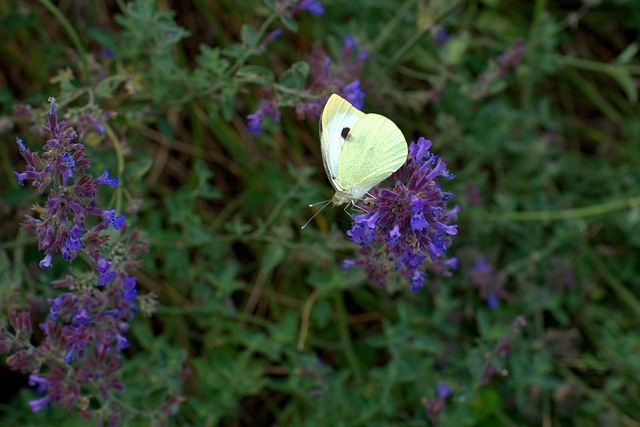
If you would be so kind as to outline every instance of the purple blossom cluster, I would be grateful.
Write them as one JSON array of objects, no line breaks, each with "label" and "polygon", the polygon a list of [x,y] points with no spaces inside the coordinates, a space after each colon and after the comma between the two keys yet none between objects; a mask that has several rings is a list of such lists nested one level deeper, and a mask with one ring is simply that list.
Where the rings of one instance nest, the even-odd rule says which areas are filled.
[{"label": "purple blossom cluster", "polygon": [[[357,78],[368,55],[365,51],[359,50],[355,40],[351,35],[345,38],[344,47],[339,60],[334,63],[324,48],[319,44],[315,45],[307,58],[310,64],[310,86],[300,94],[300,98],[306,100],[296,105],[296,112],[299,118],[307,117],[311,120],[317,120],[320,116],[325,104],[331,94],[337,93],[347,100],[357,109],[362,109],[365,95]],[[256,112],[247,116],[248,124],[248,129],[251,133],[259,135],[262,131],[262,121],[267,117],[279,124],[280,119],[280,112],[277,94],[268,89],[262,88],[262,100]]]},{"label": "purple blossom cluster", "polygon": [[[7,359],[8,368],[30,374],[29,381],[43,397],[29,402],[33,411],[43,410],[49,403],[67,408],[79,408],[88,418],[97,413],[111,424],[120,417],[120,407],[110,400],[111,392],[124,389],[119,374],[121,353],[129,344],[125,336],[130,321],[137,311],[137,279],[129,273],[139,267],[137,256],[147,250],[147,246],[137,242],[138,232],[134,229],[127,238],[125,216],[98,206],[97,189],[100,185],[117,186],[118,180],[105,172],[95,180],[88,171],[90,160],[84,153],[84,145],[74,141],[77,135],[74,129],[64,122],[57,122],[55,103],[53,99],[43,131],[49,135],[42,154],[31,152],[18,137],[19,151],[27,163],[26,171],[14,173],[21,185],[28,180],[41,194],[49,190],[45,206],[36,208],[40,218],[26,217],[22,227],[37,234],[39,248],[46,254],[39,267],[48,269],[52,264],[54,254],[59,253],[70,262],[82,252],[93,266],[94,272],[62,278],[51,283],[54,288],[68,290],[49,300],[50,308],[46,320],[38,325],[45,337],[35,346],[31,342],[33,330],[29,312],[10,312],[11,333],[3,323],[0,329],[0,353],[12,353]],[[119,237],[113,242],[105,232],[111,227],[119,231]],[[102,408],[95,410],[89,409],[94,398],[100,401]],[[90,227],[89,221],[98,223]]]},{"label": "purple blossom cluster", "polygon": [[432,142],[421,137],[417,142],[411,142],[407,162],[387,180],[395,185],[391,188],[377,186],[369,191],[370,196],[357,206],[365,213],[353,217],[354,222],[351,229],[347,232],[353,242],[360,244],[359,254],[357,258],[343,261],[344,268],[354,265],[363,266],[371,283],[384,286],[390,272],[395,271],[401,276],[410,279],[410,289],[415,292],[423,287],[427,269],[439,275],[448,274],[450,268],[457,268],[457,258],[446,259],[442,258],[451,242],[449,236],[457,234],[457,226],[449,222],[455,220],[459,210],[457,206],[450,210],[446,209],[446,202],[454,195],[449,192],[443,192],[436,179],[441,176],[447,179],[453,179],[454,175],[450,174],[440,157],[428,151]]},{"label": "purple blossom cluster", "polygon": [[322,45],[316,44],[306,59],[310,62],[310,74],[312,82],[307,90],[312,93],[323,94],[319,97],[313,97],[308,101],[298,104],[296,110],[299,117],[307,117],[311,120],[317,120],[320,116],[325,105],[330,95],[336,93],[348,101],[357,109],[361,110],[364,105],[365,94],[358,79],[365,61],[368,57],[368,53],[363,50],[359,50],[355,39],[351,36],[347,36],[344,41],[343,51],[338,59],[334,64]]}]

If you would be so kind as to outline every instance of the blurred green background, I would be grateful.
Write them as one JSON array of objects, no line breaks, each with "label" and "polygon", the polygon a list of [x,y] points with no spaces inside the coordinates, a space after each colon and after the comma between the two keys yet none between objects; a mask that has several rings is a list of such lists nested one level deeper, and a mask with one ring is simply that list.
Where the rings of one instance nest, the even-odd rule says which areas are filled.
[{"label": "blurred green background", "polygon": [[[42,197],[17,184],[12,172],[24,168],[14,139],[18,134],[35,149],[45,141],[31,130],[43,125],[48,96],[56,96],[61,114],[74,121],[86,114],[110,124],[105,136],[88,130],[81,138],[98,174],[106,168],[122,179],[117,191],[103,193],[105,203],[127,214],[152,245],[137,278],[141,292],[155,292],[159,302],[152,317],[138,316],[132,323],[124,366],[123,425],[150,425],[166,400],[174,398],[169,425],[248,425],[640,426],[639,246],[640,242],[640,119],[638,112],[640,3],[633,0],[534,1],[324,0],[322,16],[305,10],[284,15],[282,1],[180,1],[152,2],[0,1],[0,130],[3,145],[0,175],[0,298],[4,317],[9,309],[31,309],[34,319],[47,315],[46,298],[57,294],[48,284],[72,268],[59,261],[53,270],[39,271],[35,238],[18,230],[22,218]],[[322,168],[317,121],[301,117],[294,108],[304,99],[329,95],[305,90],[313,83],[301,64],[318,45],[339,65],[346,36],[352,36],[368,56],[358,77],[366,95],[364,111],[382,113],[398,124],[409,141],[425,136],[457,178],[440,183],[462,209],[448,257],[458,257],[459,267],[450,277],[428,276],[425,288],[414,294],[401,282],[386,290],[366,283],[364,272],[339,266],[358,249],[345,233],[351,221],[341,208],[326,209],[302,232],[300,228],[314,212],[307,204],[330,198],[333,192]],[[23,376],[6,371],[3,382],[0,425],[85,425],[73,409],[31,413],[27,401],[36,395]],[[248,133],[246,115],[256,112],[267,90],[278,97],[282,121],[264,120],[262,135]],[[433,408],[439,383],[452,389],[439,411]],[[15,114],[15,104],[38,106],[29,118]],[[261,47],[265,35],[280,27],[282,36]]]}]

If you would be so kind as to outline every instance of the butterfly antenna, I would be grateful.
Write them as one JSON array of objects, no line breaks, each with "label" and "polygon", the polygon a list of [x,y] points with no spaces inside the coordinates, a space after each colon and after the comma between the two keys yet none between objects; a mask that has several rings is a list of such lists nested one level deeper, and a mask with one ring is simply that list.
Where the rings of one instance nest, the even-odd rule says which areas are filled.
[{"label": "butterfly antenna", "polygon": [[331,203],[331,200],[325,200],[327,201],[323,201],[308,205],[311,207],[324,203],[324,205],[300,228],[303,229],[319,214],[319,213]]}]

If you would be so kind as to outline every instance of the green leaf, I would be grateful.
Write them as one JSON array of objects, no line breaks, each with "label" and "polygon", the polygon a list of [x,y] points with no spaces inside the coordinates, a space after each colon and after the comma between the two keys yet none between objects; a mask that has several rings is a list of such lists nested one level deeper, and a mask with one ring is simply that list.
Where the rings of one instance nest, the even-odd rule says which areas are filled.
[{"label": "green leaf", "polygon": [[273,270],[284,258],[286,254],[284,248],[276,243],[271,243],[267,248],[261,262],[262,269],[269,271]]},{"label": "green leaf", "polygon": [[280,84],[288,88],[295,89],[303,89],[310,69],[309,63],[305,61],[300,61],[293,64],[290,69],[283,73],[280,79]]},{"label": "green leaf", "polygon": [[613,69],[609,73],[616,81],[621,87],[625,93],[630,103],[634,105],[637,103],[638,97],[638,88],[633,78],[627,70],[621,66],[617,66]]},{"label": "green leaf", "polygon": [[243,43],[252,47],[256,46],[259,40],[258,38],[259,34],[253,27],[248,24],[243,24],[241,30],[241,39]]},{"label": "green leaf", "polygon": [[280,17],[280,20],[284,27],[293,32],[297,32],[299,28],[297,21],[295,21],[292,17],[284,15]]},{"label": "green leaf", "polygon": [[222,52],[220,48],[212,48],[205,44],[200,44],[200,53],[196,60],[200,67],[210,71],[216,76],[221,76],[230,65],[229,61],[221,57]]},{"label": "green leaf", "polygon": [[237,91],[235,84],[230,84],[224,87],[221,91],[221,101],[223,117],[226,121],[232,120],[231,119],[234,111],[233,106],[234,99]]},{"label": "green leaf", "polygon": [[616,57],[615,62],[621,64],[626,64],[635,57],[638,52],[639,48],[638,44],[634,42],[630,44]]}]

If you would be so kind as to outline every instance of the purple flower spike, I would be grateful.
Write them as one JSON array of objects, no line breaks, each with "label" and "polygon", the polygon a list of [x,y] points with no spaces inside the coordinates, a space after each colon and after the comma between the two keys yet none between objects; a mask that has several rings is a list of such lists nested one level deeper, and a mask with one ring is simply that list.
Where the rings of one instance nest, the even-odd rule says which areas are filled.
[{"label": "purple flower spike", "polygon": [[113,252],[112,233],[103,233],[111,225],[118,230],[125,229],[126,217],[99,206],[98,185],[118,186],[118,179],[105,171],[96,180],[88,171],[91,162],[82,143],[74,141],[77,137],[76,131],[67,123],[58,121],[53,97],[43,130],[48,136],[41,153],[30,151],[21,139],[16,138],[20,153],[26,163],[25,171],[13,172],[21,186],[27,180],[46,199],[38,210],[39,218],[26,216],[22,226],[37,237],[39,249],[45,253],[39,264],[42,269],[51,267],[53,256],[59,252],[69,263],[82,254],[86,261],[95,261],[95,268],[82,271],[83,265],[76,263],[70,274],[51,283],[57,297],[48,299],[50,306],[47,318],[39,325],[43,335],[35,346],[31,340],[32,330],[29,312],[9,313],[11,327],[0,327],[0,353],[13,353],[5,359],[10,369],[31,374],[28,383],[46,396],[28,401],[33,412],[45,409],[49,404],[66,408],[81,408],[83,417],[95,417],[98,425],[105,423],[116,425],[122,410],[119,403],[113,401],[97,410],[87,405],[95,390],[107,401],[112,390],[122,391],[124,386],[120,378],[121,352],[130,345],[124,335],[138,309],[132,302],[137,298],[136,279],[128,277],[129,271],[140,266],[137,255],[146,251],[147,246],[138,242],[136,229],[127,240],[122,232],[117,238],[121,240],[125,250]]},{"label": "purple flower spike", "polygon": [[439,177],[452,180],[453,176],[446,169],[446,164],[437,156],[429,152],[432,142],[420,137],[417,142],[410,143],[408,161],[386,181],[394,187],[388,188],[377,186],[370,190],[371,197],[364,200],[358,207],[365,213],[353,217],[353,226],[347,233],[355,243],[360,244],[359,256],[346,265],[358,264],[364,267],[371,282],[378,285],[384,285],[389,274],[394,269],[403,277],[409,279],[411,291],[416,292],[423,287],[427,269],[437,274],[447,274],[449,269],[458,266],[454,259],[441,259],[450,244],[449,236],[457,234],[457,226],[448,223],[454,219],[458,209],[446,210],[446,201],[454,195],[443,191],[435,180]]}]

